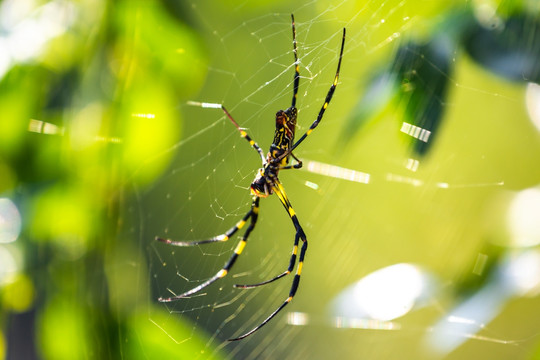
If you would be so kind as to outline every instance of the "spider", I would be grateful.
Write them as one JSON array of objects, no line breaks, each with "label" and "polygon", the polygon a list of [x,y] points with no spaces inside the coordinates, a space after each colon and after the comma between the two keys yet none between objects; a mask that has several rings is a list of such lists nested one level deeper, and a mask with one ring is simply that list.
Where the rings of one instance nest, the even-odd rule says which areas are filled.
[{"label": "spider", "polygon": [[[245,338],[260,329],[279,313],[285,306],[291,302],[298,289],[305,256],[308,244],[305,233],[278,177],[279,170],[302,168],[302,162],[292,153],[318,125],[322,119],[325,111],[333,96],[338,81],[345,40],[345,28],[344,28],[337,68],[334,79],[316,119],[305,133],[294,143],[294,139],[297,120],[297,112],[296,103],[300,77],[294,16],[291,13],[294,62],[295,66],[293,94],[291,106],[285,110],[280,110],[275,114],[276,127],[273,141],[266,156],[258,145],[234,119],[222,104],[191,102],[189,104],[207,108],[214,108],[221,109],[237,129],[241,137],[247,140],[251,147],[257,151],[262,161],[262,166],[258,171],[250,187],[253,198],[250,210],[234,226],[224,233],[206,240],[190,241],[176,241],[164,238],[156,237],[157,241],[176,246],[192,246],[210,243],[227,241],[249,221],[249,225],[240,239],[233,253],[223,267],[213,276],[199,285],[181,294],[166,298],[159,298],[159,302],[169,302],[188,297],[198,292],[228,274],[239,256],[245,248],[248,237],[255,227],[258,218],[260,198],[265,198],[275,193],[284,207],[292,222],[296,231],[292,253],[286,270],[273,278],[259,283],[244,285],[234,285],[235,288],[248,289],[271,283],[289,274],[293,271],[296,262],[300,239],[302,242],[297,267],[288,296],[282,304],[257,326],[240,336],[228,340],[233,341]],[[295,159],[296,164],[290,164],[291,157]]]}]

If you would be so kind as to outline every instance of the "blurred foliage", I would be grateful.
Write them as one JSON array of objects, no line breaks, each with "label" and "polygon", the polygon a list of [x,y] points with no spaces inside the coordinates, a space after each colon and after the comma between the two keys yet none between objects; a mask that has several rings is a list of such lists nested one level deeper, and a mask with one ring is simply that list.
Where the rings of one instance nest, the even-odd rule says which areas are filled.
[{"label": "blurred foliage", "polygon": [[540,56],[540,17],[527,13],[515,13],[504,19],[492,20],[490,28],[477,22],[470,26],[463,41],[467,53],[480,64],[500,76],[513,81],[540,83],[540,64],[537,60]]},{"label": "blurred foliage", "polygon": [[[137,241],[127,241],[121,231],[122,202],[129,192],[125,185],[150,183],[165,170],[173,153],[167,151],[180,137],[181,120],[176,105],[202,87],[207,66],[205,49],[195,31],[181,20],[183,14],[175,14],[160,1],[7,1],[0,2],[4,44],[11,44],[1,51],[4,68],[0,69],[0,105],[4,114],[0,126],[0,194],[13,200],[21,212],[24,226],[17,242],[4,247],[17,268],[4,268],[8,263],[2,260],[0,275],[1,324],[0,357],[68,359],[85,358],[117,358],[123,353],[129,358],[189,358],[200,354],[201,341],[189,326],[181,322],[164,330],[139,314],[142,306],[147,310],[152,299],[148,293],[146,270],[134,272],[132,281],[118,280],[122,264],[135,261],[144,263],[144,255]],[[163,342],[164,333],[194,338],[184,346],[167,345]],[[169,315],[164,308],[153,310],[155,319]],[[26,324],[27,314],[33,319],[34,327]],[[122,297],[108,297],[118,293],[112,290],[125,291]],[[123,241],[121,251],[114,243]]]},{"label": "blurred foliage", "polygon": [[438,130],[445,116],[444,108],[448,101],[448,87],[452,85],[454,63],[459,51],[463,50],[473,59],[485,68],[509,80],[524,82],[540,82],[540,37],[540,20],[537,15],[529,14],[522,8],[513,9],[510,15],[496,14],[487,9],[466,6],[452,10],[435,26],[431,33],[405,43],[397,49],[392,63],[385,66],[365,84],[364,96],[360,98],[341,133],[345,141],[351,141],[357,132],[372,121],[376,122],[389,107],[396,107],[405,113],[406,122],[415,126],[414,130],[427,130],[429,134],[429,141],[407,136],[416,154],[420,156],[425,155],[433,144]]},{"label": "blurred foliage", "polygon": [[14,312],[22,312],[26,311],[34,305],[35,295],[34,293],[35,289],[30,278],[25,273],[20,273],[13,276],[10,280],[10,282],[5,285],[2,292],[2,308]]}]

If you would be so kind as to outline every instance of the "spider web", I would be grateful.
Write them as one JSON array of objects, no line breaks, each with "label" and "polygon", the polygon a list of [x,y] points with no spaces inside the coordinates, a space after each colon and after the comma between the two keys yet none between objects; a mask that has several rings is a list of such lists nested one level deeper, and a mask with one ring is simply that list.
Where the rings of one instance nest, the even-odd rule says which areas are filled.
[{"label": "spider web", "polygon": [[[279,174],[310,243],[299,291],[291,304],[264,328],[241,342],[230,343],[225,340],[244,333],[260,323],[288,296],[292,276],[256,289],[240,290],[231,285],[263,281],[281,272],[287,267],[295,231],[277,198],[262,199],[259,221],[244,251],[229,275],[190,298],[163,305],[168,311],[171,324],[186,320],[195,335],[204,332],[209,337],[200,357],[212,356],[216,347],[228,358],[440,358],[470,358],[477,353],[489,358],[527,358],[534,349],[539,334],[532,321],[519,318],[526,307],[528,316],[538,317],[538,298],[523,290],[518,297],[484,294],[501,301],[493,306],[493,315],[478,316],[457,310],[477,298],[464,296],[469,277],[480,279],[495,257],[510,268],[516,256],[500,255],[498,237],[502,225],[484,219],[513,193],[537,185],[540,174],[538,165],[539,143],[523,104],[524,86],[510,85],[485,72],[456,50],[453,73],[432,66],[447,77],[451,94],[439,103],[448,115],[430,155],[420,159],[403,140],[403,126],[397,119],[402,106],[387,112],[379,122],[367,126],[346,146],[341,140],[343,126],[373,72],[411,37],[424,37],[441,14],[433,9],[416,9],[417,2],[388,0],[381,2],[313,1],[255,11],[247,3],[229,9],[209,1],[189,2],[189,16],[209,49],[210,64],[204,89],[190,100],[224,104],[235,119],[266,152],[273,137],[275,111],[290,106],[294,74],[290,14],[295,13],[300,68],[299,115],[297,135],[307,130],[315,118],[331,85],[337,64],[342,27],[348,28],[339,85],[320,126],[294,153],[304,161],[304,168]],[[178,109],[182,119],[182,139],[166,152],[175,154],[168,170],[150,188],[133,185],[136,196],[131,202],[141,246],[146,247],[155,298],[182,293],[200,284],[218,271],[232,254],[238,237],[224,243],[178,248],[151,241],[156,235],[186,241],[208,238],[223,233],[237,222],[250,208],[249,186],[260,164],[259,155],[249,147],[220,110],[195,107],[182,103]],[[423,290],[406,316],[377,321],[340,313],[338,304],[351,302],[346,289],[366,276],[396,264],[410,264],[420,276]],[[163,332],[163,340],[181,345],[192,338],[178,338],[154,322]],[[374,283],[396,289],[400,287],[375,276]],[[463,327],[442,328],[446,320]],[[382,299],[403,296],[389,291]]]}]

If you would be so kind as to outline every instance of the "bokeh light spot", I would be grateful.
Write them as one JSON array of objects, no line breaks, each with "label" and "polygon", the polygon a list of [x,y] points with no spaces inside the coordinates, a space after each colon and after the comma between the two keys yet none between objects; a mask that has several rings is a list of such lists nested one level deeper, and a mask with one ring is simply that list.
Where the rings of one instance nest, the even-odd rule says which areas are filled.
[{"label": "bokeh light spot", "polygon": [[0,198],[0,243],[7,243],[15,241],[19,235],[21,230],[21,216],[16,206],[10,199],[6,198]]}]

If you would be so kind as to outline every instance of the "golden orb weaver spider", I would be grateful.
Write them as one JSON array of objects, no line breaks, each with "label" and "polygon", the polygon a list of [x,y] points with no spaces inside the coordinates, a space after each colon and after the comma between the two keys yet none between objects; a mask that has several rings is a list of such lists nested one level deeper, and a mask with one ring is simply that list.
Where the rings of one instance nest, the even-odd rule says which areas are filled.
[{"label": "golden orb weaver spider", "polygon": [[[294,143],[294,138],[297,119],[297,112],[296,103],[300,77],[294,16],[291,13],[295,67],[293,95],[291,106],[285,110],[279,110],[276,114],[276,127],[273,141],[265,158],[262,150],[252,138],[237,123],[222,104],[191,102],[189,104],[207,108],[220,108],[237,129],[242,137],[258,152],[262,160],[262,165],[250,187],[253,198],[251,208],[244,217],[225,233],[206,240],[192,241],[176,241],[164,238],[156,237],[157,241],[176,246],[192,246],[216,242],[223,242],[228,240],[249,221],[249,225],[237,245],[232,255],[221,269],[215,275],[199,285],[181,294],[166,298],[159,298],[159,302],[169,302],[188,297],[198,292],[217,280],[226,276],[245,247],[248,238],[255,226],[258,218],[260,197],[265,198],[275,192],[292,221],[296,231],[293,248],[288,267],[284,272],[266,281],[247,285],[234,285],[234,287],[243,289],[252,288],[267,284],[279,279],[291,273],[294,268],[298,251],[299,241],[302,241],[296,272],[288,296],[282,304],[257,326],[243,335],[228,340],[233,341],[242,339],[254,333],[276,316],[287,304],[291,302],[297,291],[307,248],[307,239],[281,183],[278,178],[278,171],[288,169],[298,169],[302,167],[302,162],[292,153],[319,124],[337,86],[344,47],[346,32],[344,28],[336,73],[332,84],[316,119],[305,133]],[[289,164],[291,155],[297,162],[293,165]]]}]

